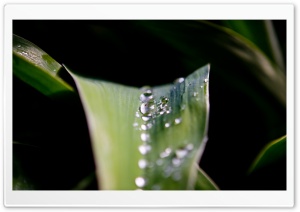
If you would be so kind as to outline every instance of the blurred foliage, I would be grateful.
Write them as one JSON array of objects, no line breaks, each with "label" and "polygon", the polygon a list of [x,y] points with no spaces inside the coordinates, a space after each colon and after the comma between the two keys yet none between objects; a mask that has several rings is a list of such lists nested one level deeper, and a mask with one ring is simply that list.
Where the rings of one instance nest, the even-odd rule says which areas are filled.
[{"label": "blurred foliage", "polygon": [[[270,140],[274,140],[286,134],[286,89],[285,85],[286,31],[286,22],[278,20],[269,22],[259,20],[251,21],[110,21],[30,21],[14,20],[13,25],[13,33],[31,41],[50,55],[60,64],[65,63],[75,72],[83,76],[139,87],[146,85],[152,86],[169,83],[170,79],[186,76],[197,68],[209,63],[211,64],[210,81],[210,112],[208,132],[208,142],[199,166],[212,178],[221,190],[275,190],[286,189],[286,160],[284,156],[272,165],[248,176],[247,172],[257,155]],[[28,182],[32,185],[15,184],[15,189],[70,189],[78,187],[78,183],[92,173],[95,168],[85,116],[78,96],[66,94],[54,99],[48,98],[29,85],[25,83],[14,72],[13,85],[13,140],[20,144],[13,144],[14,164],[14,177],[20,182]],[[59,76],[76,89],[71,77],[64,71],[60,71]],[[97,189],[97,182],[95,178],[84,189]]]}]

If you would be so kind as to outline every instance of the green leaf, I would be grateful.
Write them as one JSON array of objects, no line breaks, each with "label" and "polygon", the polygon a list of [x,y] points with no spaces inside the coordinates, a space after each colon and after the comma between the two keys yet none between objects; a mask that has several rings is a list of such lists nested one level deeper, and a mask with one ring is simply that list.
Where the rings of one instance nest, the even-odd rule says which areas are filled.
[{"label": "green leaf", "polygon": [[258,155],[251,166],[248,173],[251,173],[255,171],[271,164],[286,156],[286,135],[273,141],[266,145]]},{"label": "green leaf", "polygon": [[[141,21],[136,23],[140,27],[146,30],[170,45],[181,53],[181,58],[186,60],[187,67],[193,67],[198,64],[209,63],[213,64],[217,74],[221,75],[223,79],[240,89],[244,90],[252,95],[254,101],[256,101],[256,96],[250,93],[254,90],[253,84],[259,83],[265,87],[284,107],[286,103],[286,81],[285,74],[272,63],[259,48],[247,39],[232,30],[208,22],[202,21]],[[258,101],[264,102],[263,98]]]},{"label": "green leaf", "polygon": [[45,52],[38,47],[32,43],[16,35],[13,35],[13,72],[15,76],[16,76],[26,83],[30,85],[42,93],[47,96],[61,95],[63,93],[68,93],[73,92],[73,88],[67,83],[58,76],[58,73],[62,66],[57,62]]},{"label": "green leaf", "polygon": [[197,167],[198,171],[197,173],[198,175],[197,180],[195,186],[195,190],[219,190],[218,186],[215,183],[200,167]]},{"label": "green leaf", "polygon": [[269,57],[271,61],[279,67],[284,73],[285,67],[282,54],[274,28],[271,20],[223,20],[224,25],[230,28],[243,36],[251,41],[256,45]]},{"label": "green leaf", "polygon": [[[197,70],[185,79],[181,79],[177,83],[149,88],[140,89],[104,81],[82,77],[69,71],[74,79],[79,91],[86,115],[91,136],[98,180],[101,189],[123,189],[130,190],[140,188],[147,189],[178,190],[193,189],[197,180],[197,169],[193,164],[198,162],[205,147],[208,122],[208,111],[209,107],[208,90],[209,64]],[[151,89],[150,101],[143,104],[138,98],[148,94]],[[148,107],[150,113],[146,113],[143,108]],[[145,122],[145,115],[150,119]]]}]

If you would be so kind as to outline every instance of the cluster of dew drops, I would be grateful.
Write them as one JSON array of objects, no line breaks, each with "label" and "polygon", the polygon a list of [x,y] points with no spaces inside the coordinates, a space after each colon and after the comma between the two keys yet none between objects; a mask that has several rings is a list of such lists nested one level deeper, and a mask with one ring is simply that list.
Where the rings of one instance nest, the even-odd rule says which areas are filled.
[{"label": "cluster of dew drops", "polygon": [[[144,156],[151,151],[151,139],[149,131],[155,123],[155,118],[162,115],[171,113],[172,109],[169,105],[169,100],[167,97],[163,96],[160,97],[159,101],[155,101],[151,87],[147,86],[141,88],[142,92],[140,96],[140,106],[138,111],[136,111],[136,117],[142,119],[143,123],[139,126],[137,122],[132,125],[137,129],[141,131],[140,137],[142,144],[138,148],[140,154]],[[163,165],[164,159],[172,155],[173,155],[172,162],[172,166],[167,166],[163,173],[164,177],[169,177],[172,175],[172,180],[178,181],[181,179],[181,175],[179,167],[183,162],[184,158],[188,156],[189,154],[194,148],[193,144],[190,143],[183,147],[174,151],[170,148],[166,148],[164,151],[159,154],[159,158],[156,160],[155,164],[159,166]],[[137,187],[141,190],[147,185],[147,178],[140,176],[135,179],[135,183]],[[138,165],[140,169],[149,168],[153,166],[153,163],[149,162],[144,158],[143,158],[138,161]],[[178,125],[182,122],[182,118],[179,117],[174,119],[174,125]],[[179,78],[173,82],[176,84],[184,82],[184,78]],[[159,190],[161,186],[157,185],[153,185],[152,188],[154,190]],[[172,123],[166,122],[164,125],[165,128],[169,128]],[[197,96],[198,92],[193,94],[198,102]],[[205,83],[209,80],[205,79],[203,83]],[[180,109],[184,110],[186,108],[184,106]]]}]

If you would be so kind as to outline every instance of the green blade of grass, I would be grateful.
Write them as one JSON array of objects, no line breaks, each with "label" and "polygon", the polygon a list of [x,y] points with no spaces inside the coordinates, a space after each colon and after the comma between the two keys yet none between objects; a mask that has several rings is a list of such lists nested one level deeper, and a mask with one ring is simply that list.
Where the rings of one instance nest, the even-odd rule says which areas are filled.
[{"label": "green blade of grass", "polygon": [[57,62],[45,52],[38,47],[32,43],[16,35],[13,35],[13,74],[45,95],[50,96],[59,95],[63,93],[68,93],[73,92],[73,88],[57,75],[62,66]]},{"label": "green blade of grass", "polygon": [[228,27],[240,34],[251,41],[256,45],[269,57],[271,61],[275,64],[284,72],[285,68],[282,54],[279,45],[277,37],[271,20],[223,20],[224,26]]},{"label": "green blade of grass", "polygon": [[286,135],[273,141],[266,145],[258,155],[251,166],[248,173],[251,173],[255,171],[273,163],[280,159],[286,155]]},{"label": "green blade of grass", "polygon": [[[85,78],[70,72],[76,83],[85,110],[90,132],[95,160],[98,181],[101,189],[122,189],[129,190],[141,188],[147,190],[157,189],[168,190],[178,190],[193,189],[197,180],[197,169],[193,164],[198,162],[205,147],[208,122],[209,101],[208,96],[208,86],[209,64],[197,70],[186,78],[176,83],[152,88],[153,102],[151,117],[148,121],[140,117],[143,116],[142,103],[139,98],[145,91],[135,88],[99,80]],[[159,110],[162,102],[166,103],[163,111]]]}]

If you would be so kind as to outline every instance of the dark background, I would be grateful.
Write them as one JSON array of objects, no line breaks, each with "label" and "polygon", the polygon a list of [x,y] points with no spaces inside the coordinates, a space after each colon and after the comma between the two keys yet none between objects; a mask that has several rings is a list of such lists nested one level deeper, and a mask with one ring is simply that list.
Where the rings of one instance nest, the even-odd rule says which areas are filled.
[{"label": "dark background", "polygon": [[[195,70],[211,61],[201,58],[190,58],[165,41],[153,35],[133,21],[34,21],[14,20],[13,25],[13,33],[33,42],[60,63],[66,65],[76,72],[83,75],[138,87],[145,85],[158,85],[168,83],[179,77],[184,77]],[[275,164],[247,176],[247,171],[251,163],[265,144],[286,134],[286,108],[282,105],[255,79],[245,73],[228,77],[226,67],[222,67],[218,62],[211,63],[210,80],[209,84],[210,100],[209,139],[203,156],[200,165],[222,190],[286,190],[286,158],[282,159]],[[14,160],[14,178],[25,174],[33,185],[33,189],[52,190],[66,190],[74,188],[80,180],[89,175],[93,175],[94,164],[86,122],[80,100],[75,98],[55,100],[49,99],[14,77],[13,82],[13,138],[15,142],[31,145],[14,144],[13,148]],[[265,100],[272,109],[269,115],[245,90],[239,88],[239,81],[251,85],[256,95]],[[286,42],[286,21],[273,21],[274,26],[284,55]],[[243,68],[237,59],[231,61],[233,70]],[[92,177],[92,181],[86,189],[97,189],[96,179]],[[72,84],[72,80],[66,75],[62,75],[64,79]],[[212,23],[221,25],[221,21],[211,21]],[[216,49],[215,54],[220,50]]]}]

